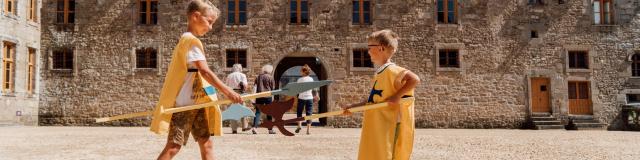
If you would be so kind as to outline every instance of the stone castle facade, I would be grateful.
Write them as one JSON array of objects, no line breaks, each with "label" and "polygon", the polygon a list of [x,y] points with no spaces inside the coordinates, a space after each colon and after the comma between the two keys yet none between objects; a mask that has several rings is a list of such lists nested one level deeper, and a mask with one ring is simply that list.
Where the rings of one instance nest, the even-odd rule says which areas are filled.
[{"label": "stone castle facade", "polygon": [[[419,74],[423,82],[416,89],[416,127],[441,128],[522,128],[532,115],[543,113],[561,120],[565,125],[574,117],[586,117],[607,124],[609,129],[618,129],[620,125],[619,117],[621,106],[634,100],[635,95],[640,93],[640,79],[636,78],[638,66],[634,55],[640,51],[639,2],[632,0],[530,0],[436,0],[382,0],[362,1],[340,0],[303,0],[213,1],[222,12],[211,32],[202,38],[210,67],[222,78],[229,73],[231,63],[244,63],[251,83],[264,64],[276,65],[276,78],[288,68],[305,62],[314,63],[314,71],[320,79],[334,80],[334,84],[322,89],[323,101],[320,105],[320,112],[337,110],[337,104],[359,101],[367,97],[370,89],[369,81],[374,70],[366,62],[366,34],[381,29],[392,29],[400,35],[400,47],[392,61]],[[151,110],[157,101],[173,48],[182,33],[186,31],[185,0],[140,1],[132,0],[75,0],[73,11],[60,12],[57,0],[43,0],[42,5],[42,53],[40,74],[39,125],[147,125],[149,118],[130,119],[103,124],[95,124],[93,118]],[[328,118],[323,123],[337,127],[358,127],[361,116]],[[61,24],[59,13],[66,14]],[[74,14],[73,22],[69,22],[70,13]]]}]

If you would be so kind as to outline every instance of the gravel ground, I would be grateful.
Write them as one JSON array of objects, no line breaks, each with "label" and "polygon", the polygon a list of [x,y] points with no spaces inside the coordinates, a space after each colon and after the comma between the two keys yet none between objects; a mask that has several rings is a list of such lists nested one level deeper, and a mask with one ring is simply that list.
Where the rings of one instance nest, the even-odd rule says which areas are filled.
[{"label": "gravel ground", "polygon": [[[412,159],[534,159],[638,159],[640,155],[640,132],[600,131],[545,131],[523,130],[479,130],[457,129],[418,129],[416,135]],[[139,159],[155,159],[163,147],[166,137],[154,135],[145,128],[135,127],[0,127],[0,159]],[[257,135],[252,135],[248,132],[235,135],[228,134],[222,137],[213,137],[216,158],[224,160],[274,159],[291,160],[308,159],[313,160],[356,159],[359,139],[360,129],[312,128],[312,134],[287,137],[280,135],[268,135],[264,129]],[[174,159],[200,159],[197,144],[191,140]]]}]

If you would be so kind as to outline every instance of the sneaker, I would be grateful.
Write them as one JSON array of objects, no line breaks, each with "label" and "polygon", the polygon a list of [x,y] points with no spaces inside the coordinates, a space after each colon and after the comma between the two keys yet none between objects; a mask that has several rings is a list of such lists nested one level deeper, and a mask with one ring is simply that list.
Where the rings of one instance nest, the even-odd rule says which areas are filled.
[{"label": "sneaker", "polygon": [[256,134],[258,133],[254,130],[252,130],[252,134]]},{"label": "sneaker", "polygon": [[269,130],[269,134],[276,134],[275,131],[271,130]]},{"label": "sneaker", "polygon": [[295,133],[299,133],[301,129],[302,128],[297,128],[295,131]]}]

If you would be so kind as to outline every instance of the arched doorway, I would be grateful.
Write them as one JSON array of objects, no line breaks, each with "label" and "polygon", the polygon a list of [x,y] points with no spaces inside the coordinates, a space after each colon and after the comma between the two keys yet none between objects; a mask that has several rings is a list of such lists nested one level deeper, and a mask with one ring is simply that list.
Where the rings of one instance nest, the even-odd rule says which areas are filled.
[{"label": "arched doorway", "polygon": [[[299,68],[305,64],[309,65],[313,72],[311,76],[318,80],[327,80],[327,75],[322,65],[323,65],[319,59],[315,57],[285,57],[278,63],[275,69],[274,75],[274,79],[276,82],[276,88],[281,88],[279,87],[284,86],[289,82],[295,82],[299,77]],[[327,86],[321,87],[319,92],[320,100],[318,104],[314,104],[314,114],[320,113],[324,113],[328,111],[327,104]],[[318,124],[313,124],[323,126],[327,124],[327,118],[321,118]],[[277,100],[279,97],[276,97]]]}]

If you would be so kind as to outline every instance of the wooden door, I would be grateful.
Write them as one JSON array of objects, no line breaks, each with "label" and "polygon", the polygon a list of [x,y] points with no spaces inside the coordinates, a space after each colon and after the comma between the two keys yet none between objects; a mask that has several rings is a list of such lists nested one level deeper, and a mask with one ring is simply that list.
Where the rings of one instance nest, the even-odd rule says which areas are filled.
[{"label": "wooden door", "polygon": [[532,112],[544,112],[548,113],[551,112],[550,103],[550,82],[549,78],[532,78],[531,81],[531,102]]},{"label": "wooden door", "polygon": [[590,86],[588,81],[570,81],[568,83],[569,105],[569,114],[582,115],[591,115],[593,114],[592,109],[592,103],[590,90]]}]

